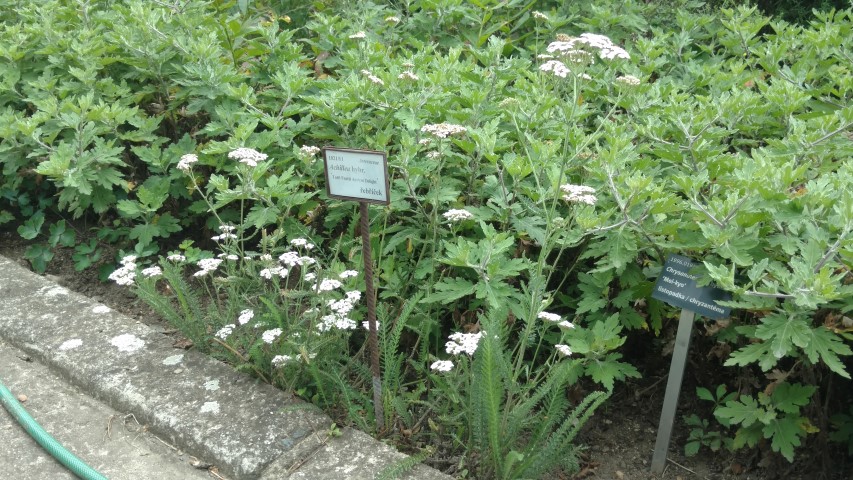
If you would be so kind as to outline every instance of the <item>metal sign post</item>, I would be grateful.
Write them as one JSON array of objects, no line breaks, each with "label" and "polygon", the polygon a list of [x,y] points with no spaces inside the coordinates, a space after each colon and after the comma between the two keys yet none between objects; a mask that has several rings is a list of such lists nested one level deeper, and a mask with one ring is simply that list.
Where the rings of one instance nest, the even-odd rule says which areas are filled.
[{"label": "metal sign post", "polygon": [[360,224],[365,283],[365,293],[368,312],[368,345],[372,376],[374,411],[378,431],[384,430],[384,409],[382,399],[380,356],[376,318],[376,300],[373,279],[373,270],[368,207],[368,203],[390,204],[389,183],[387,172],[387,156],[382,152],[364,150],[332,148],[328,147],[323,149],[327,193],[330,198],[359,201]]},{"label": "metal sign post", "polygon": [[698,287],[695,281],[700,277],[690,272],[700,264],[686,257],[671,254],[667,258],[660,275],[653,289],[652,297],[678,307],[682,308],[676,337],[676,341],[670,368],[651,467],[652,473],[661,474],[664,470],[685,368],[694,318],[696,313],[715,319],[727,318],[731,310],[715,302],[719,300],[729,300],[732,296],[727,292],[710,286]]}]

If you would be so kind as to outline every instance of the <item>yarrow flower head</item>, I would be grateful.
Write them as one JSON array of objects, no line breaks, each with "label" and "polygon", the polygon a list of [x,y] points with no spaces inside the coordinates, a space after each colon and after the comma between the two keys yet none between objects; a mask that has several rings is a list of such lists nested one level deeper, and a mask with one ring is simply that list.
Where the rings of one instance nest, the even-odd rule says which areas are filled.
[{"label": "yarrow flower head", "polygon": [[578,54],[586,47],[591,48],[596,51],[599,57],[604,60],[625,59],[630,59],[628,52],[621,47],[615,44],[607,36],[591,33],[584,33],[577,37],[563,37],[548,45],[546,49],[549,53],[557,53],[572,58],[577,58],[584,54]]},{"label": "yarrow flower head", "polygon": [[223,340],[227,339],[233,332],[233,331],[236,326],[232,324],[230,324],[223,327],[219,330],[216,332],[215,336]]},{"label": "yarrow flower head", "polygon": [[120,285],[125,286],[133,284],[136,276],[136,264],[131,262],[123,265],[111,273],[108,278]]},{"label": "yarrow flower head", "polygon": [[361,70],[361,73],[367,77],[372,83],[382,86],[384,86],[384,81],[382,80],[378,77],[368,70],[364,69],[366,70]]},{"label": "yarrow flower head", "polygon": [[432,363],[430,367],[432,370],[440,372],[449,372],[454,366],[453,362],[448,360],[440,360]]},{"label": "yarrow flower head", "polygon": [[421,128],[421,132],[429,133],[439,138],[445,138],[452,135],[461,134],[467,132],[467,128],[463,126],[454,124],[442,123],[440,124],[426,124]]},{"label": "yarrow flower head", "polygon": [[339,274],[339,278],[344,279],[358,276],[359,272],[354,270],[345,270]]},{"label": "yarrow flower head", "polygon": [[419,78],[416,74],[411,71],[407,70],[398,75],[398,79],[404,80],[417,81],[419,80]]},{"label": "yarrow flower head", "polygon": [[387,23],[396,25],[397,24],[401,21],[399,17],[395,16],[388,16],[383,20]]},{"label": "yarrow flower head", "polygon": [[457,222],[473,218],[473,214],[468,211],[464,209],[451,209],[441,215],[448,221],[451,222]]},{"label": "yarrow flower head", "polygon": [[588,186],[580,185],[567,184],[565,185],[561,185],[561,189],[565,194],[562,199],[572,203],[582,203],[590,205],[595,205],[597,201],[597,197],[593,194],[597,191],[593,188]]},{"label": "yarrow flower head", "polygon": [[162,274],[162,269],[158,266],[153,266],[142,270],[141,274],[145,277],[149,278],[159,276],[163,275]]},{"label": "yarrow flower head", "polygon": [[351,39],[357,40],[366,38],[366,33],[363,31],[359,31],[355,33],[348,36]]},{"label": "yarrow flower head", "polygon": [[543,13],[538,11],[534,11],[532,14],[533,18],[539,20],[543,20],[547,21],[550,19]]},{"label": "yarrow flower head", "polygon": [[558,326],[561,328],[575,329],[575,325],[571,322],[567,321],[562,321],[558,323]]},{"label": "yarrow flower head", "polygon": [[172,254],[167,256],[167,260],[175,262],[182,262],[186,261],[186,257],[184,255],[180,254]]},{"label": "yarrow flower head", "polygon": [[209,259],[203,259],[198,261],[197,264],[201,269],[193,275],[196,277],[201,277],[206,275],[211,272],[216,270],[222,262],[224,260],[218,259],[207,258]]},{"label": "yarrow flower head", "polygon": [[560,354],[564,356],[568,356],[572,355],[572,352],[569,346],[564,344],[557,344],[556,343],[555,348]]},{"label": "yarrow flower head", "polygon": [[290,244],[297,247],[302,247],[306,249],[307,250],[312,250],[315,246],[314,244],[310,243],[307,239],[303,238],[301,238],[291,239]]},{"label": "yarrow flower head", "polygon": [[469,356],[473,355],[477,348],[479,341],[482,338],[483,332],[469,334],[458,332],[449,336],[449,341],[445,344],[447,353],[454,355],[462,353],[468,354]]},{"label": "yarrow flower head", "polygon": [[333,279],[323,279],[316,287],[317,292],[331,291],[341,287],[343,285],[340,281]]},{"label": "yarrow flower head", "polygon": [[233,159],[252,167],[257,167],[258,162],[266,160],[268,156],[253,149],[242,147],[232,151],[228,154],[228,158]]},{"label": "yarrow flower head", "polygon": [[299,151],[299,155],[304,159],[313,159],[316,155],[320,153],[321,149],[315,146],[303,145]]},{"label": "yarrow flower head", "polygon": [[268,344],[272,344],[282,333],[282,328],[276,328],[269,330],[265,331],[262,335],[262,340]]},{"label": "yarrow flower head", "polygon": [[194,154],[186,154],[181,156],[180,160],[176,168],[184,172],[189,172],[192,164],[198,162],[198,157]]},{"label": "yarrow flower head", "polygon": [[540,71],[549,72],[558,77],[562,78],[566,78],[569,73],[571,73],[567,66],[562,62],[558,60],[549,60],[543,64],[539,67]]},{"label": "yarrow flower head", "polygon": [[249,309],[243,309],[238,317],[238,325],[244,325],[250,321],[254,316],[253,310]]},{"label": "yarrow flower head", "polygon": [[538,314],[538,318],[546,321],[553,322],[558,322],[562,320],[562,318],[560,315],[543,311]]},{"label": "yarrow flower head", "polygon": [[624,85],[631,86],[637,86],[641,83],[640,79],[632,75],[624,75],[616,78],[616,82]]}]

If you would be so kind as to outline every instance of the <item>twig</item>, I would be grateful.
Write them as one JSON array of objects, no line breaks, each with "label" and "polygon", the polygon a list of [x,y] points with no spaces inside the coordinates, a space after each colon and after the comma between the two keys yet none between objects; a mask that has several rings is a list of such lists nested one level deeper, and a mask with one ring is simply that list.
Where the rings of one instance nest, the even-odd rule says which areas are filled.
[{"label": "twig", "polygon": [[269,379],[253,364],[240,353],[232,347],[218,338],[214,337],[213,340],[221,345],[234,354],[244,362],[249,365],[262,380],[267,383],[271,383]]},{"label": "twig", "polygon": [[111,435],[111,424],[116,415],[114,414],[109,417],[106,432],[106,438],[110,440],[112,440]]},{"label": "twig", "polygon": [[[691,473],[696,476],[704,479],[705,480],[710,480],[709,478],[701,475],[687,467],[667,457],[666,460],[671,463],[681,468],[686,471]],[[651,450],[649,450],[653,453],[655,451]]]},{"label": "twig", "polygon": [[[326,438],[322,440],[320,444],[315,447],[311,452],[304,457],[295,462],[287,471],[288,475],[294,472],[300,468],[309,460],[318,453],[322,448],[326,446],[329,439],[331,435],[327,433]],[[313,434],[317,435],[318,431]]]},{"label": "twig", "polygon": [[651,385],[639,391],[635,392],[634,393],[635,398],[637,398],[641,396],[646,392],[652,389],[665,379],[668,378],[668,373],[660,378]]}]

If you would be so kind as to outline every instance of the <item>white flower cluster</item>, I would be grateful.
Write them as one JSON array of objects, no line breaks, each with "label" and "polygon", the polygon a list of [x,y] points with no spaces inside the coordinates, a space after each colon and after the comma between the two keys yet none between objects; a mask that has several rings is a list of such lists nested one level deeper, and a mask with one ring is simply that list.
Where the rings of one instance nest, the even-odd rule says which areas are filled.
[{"label": "white flower cluster", "polygon": [[366,38],[366,33],[363,31],[359,31],[354,34],[349,35],[349,38],[357,40]]},{"label": "white flower cluster", "polygon": [[578,55],[583,56],[583,54],[578,54],[585,47],[593,48],[601,59],[608,60],[612,60],[617,58],[624,59],[630,59],[628,52],[621,47],[613,43],[607,36],[589,33],[584,33],[579,37],[570,37],[565,40],[560,40],[550,43],[546,49],[550,53],[557,53],[572,58],[577,58]]},{"label": "white flower cluster", "polygon": [[562,320],[562,318],[560,315],[543,311],[538,314],[538,318],[547,321],[556,323]]},{"label": "white flower cluster", "polygon": [[133,283],[136,276],[136,270],[137,266],[136,263],[137,257],[133,255],[129,255],[122,258],[120,267],[110,274],[108,278],[118,284],[123,286],[130,285]]},{"label": "white flower cluster", "polygon": [[276,328],[269,330],[265,331],[262,335],[262,341],[268,344],[272,344],[282,333],[282,328]]},{"label": "white flower cluster", "polygon": [[253,149],[242,147],[232,151],[228,155],[229,159],[237,160],[241,163],[243,163],[251,167],[257,167],[258,162],[266,160],[268,156]]},{"label": "white flower cluster", "polygon": [[279,368],[294,360],[296,356],[286,355],[275,355],[271,361],[271,365],[275,368]]},{"label": "white flower cluster", "polygon": [[572,352],[569,346],[564,344],[557,344],[556,343],[555,348],[560,354],[564,356],[568,356],[572,355]]},{"label": "white flower cluster", "polygon": [[632,75],[624,75],[616,78],[615,82],[630,86],[637,86],[641,83],[640,79]]},{"label": "white flower cluster", "polygon": [[427,153],[426,156],[429,159],[436,159],[441,157],[441,153],[438,151],[431,151]]},{"label": "white flower cluster", "polygon": [[223,327],[216,332],[215,336],[222,340],[226,340],[233,332],[236,325],[230,324]]},{"label": "white flower cluster", "polygon": [[359,272],[354,270],[345,270],[339,274],[339,278],[344,279],[356,277],[358,276]]},{"label": "white flower cluster", "polygon": [[178,262],[182,262],[186,261],[186,257],[184,255],[180,254],[171,254],[167,256],[168,261]]},{"label": "white flower cluster", "polygon": [[566,78],[569,73],[571,73],[568,67],[562,62],[558,60],[549,60],[543,64],[539,67],[540,71],[549,72],[558,77]]},{"label": "white flower cluster", "polygon": [[340,300],[328,300],[327,305],[332,312],[330,315],[326,315],[321,318],[321,323],[317,325],[317,329],[322,332],[328,331],[334,328],[346,330],[351,330],[356,328],[356,322],[346,316],[354,309],[355,303],[359,301],[362,294],[358,291],[349,291],[345,293],[345,298]]},{"label": "white flower cluster", "polygon": [[468,354],[469,356],[473,355],[477,348],[479,341],[482,338],[483,332],[469,334],[458,332],[449,336],[449,340],[445,345],[447,353],[454,355],[462,353]]},{"label": "white flower cluster", "polygon": [[340,281],[333,279],[323,279],[320,283],[315,286],[314,290],[320,292],[331,291],[341,287],[343,285]]},{"label": "white flower cluster", "polygon": [[440,372],[448,372],[452,369],[454,365],[452,361],[446,360],[440,360],[432,363],[430,367],[433,370]]},{"label": "white flower cluster", "polygon": [[383,20],[387,23],[396,25],[397,24],[401,21],[399,17],[395,16],[388,16]]},{"label": "white flower cluster", "polygon": [[250,309],[245,309],[240,312],[237,322],[240,325],[244,325],[250,321],[254,316],[254,311]]},{"label": "white flower cluster", "polygon": [[306,249],[307,250],[312,250],[315,246],[314,244],[309,242],[306,238],[302,238],[291,239],[290,244],[297,247],[302,247]]},{"label": "white flower cluster", "polygon": [[259,274],[262,278],[269,280],[274,276],[278,276],[281,278],[285,278],[289,274],[288,270],[280,266],[274,266],[276,267],[265,268],[260,271]]},{"label": "white flower cluster", "polygon": [[158,266],[153,266],[142,270],[141,273],[144,277],[149,278],[160,276],[162,275],[162,269]]},{"label": "white flower cluster", "polygon": [[468,211],[464,209],[451,209],[441,215],[448,221],[451,222],[456,222],[465,220],[473,218],[473,214]]},{"label": "white flower cluster", "polygon": [[184,172],[189,172],[192,164],[198,162],[198,157],[194,154],[186,154],[181,156],[180,160],[176,168]]},{"label": "white flower cluster", "polygon": [[398,79],[404,80],[417,81],[419,80],[419,78],[416,74],[411,71],[407,70],[398,75]]},{"label": "white flower cluster", "polygon": [[445,138],[452,135],[459,134],[467,132],[467,128],[463,126],[454,124],[442,123],[440,124],[426,124],[421,128],[421,132],[429,133],[439,138]]},{"label": "white flower cluster", "polygon": [[532,14],[533,18],[539,20],[543,20],[547,21],[550,19],[543,13],[538,11],[534,11]]},{"label": "white flower cluster", "polygon": [[233,233],[236,229],[234,226],[226,225],[220,225],[218,228],[222,233],[218,235],[211,237],[212,240],[217,241],[225,240],[230,239],[237,239],[237,235]]},{"label": "white flower cluster", "polygon": [[209,258],[207,259],[198,260],[197,265],[201,270],[197,271],[193,276],[197,277],[201,277],[207,275],[207,274],[216,270],[222,262],[224,260],[218,259]]},{"label": "white flower cluster", "polygon": [[318,147],[314,146],[302,145],[304,146],[300,147],[299,153],[302,158],[307,159],[314,158],[322,150]]},{"label": "white flower cluster", "polygon": [[565,200],[572,203],[583,203],[589,205],[595,205],[597,201],[597,197],[593,194],[597,191],[593,188],[588,186],[580,185],[567,184],[560,186],[561,190],[567,194],[562,197]]},{"label": "white flower cluster", "polygon": [[382,86],[384,86],[384,81],[382,80],[378,77],[368,70],[364,69],[366,70],[361,70],[361,73],[367,77],[372,83]]},{"label": "white flower cluster", "polygon": [[296,266],[311,265],[317,262],[311,257],[298,255],[298,252],[288,251],[279,256],[279,261],[286,265],[290,267]]}]

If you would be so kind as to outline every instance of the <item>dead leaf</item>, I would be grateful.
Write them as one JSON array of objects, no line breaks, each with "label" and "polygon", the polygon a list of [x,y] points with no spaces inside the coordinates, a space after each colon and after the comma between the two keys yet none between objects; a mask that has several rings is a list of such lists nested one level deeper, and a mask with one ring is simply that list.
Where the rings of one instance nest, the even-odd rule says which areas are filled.
[{"label": "dead leaf", "polygon": [[190,339],[186,338],[180,338],[173,343],[173,347],[175,348],[182,349],[188,349],[192,347],[193,343]]}]

